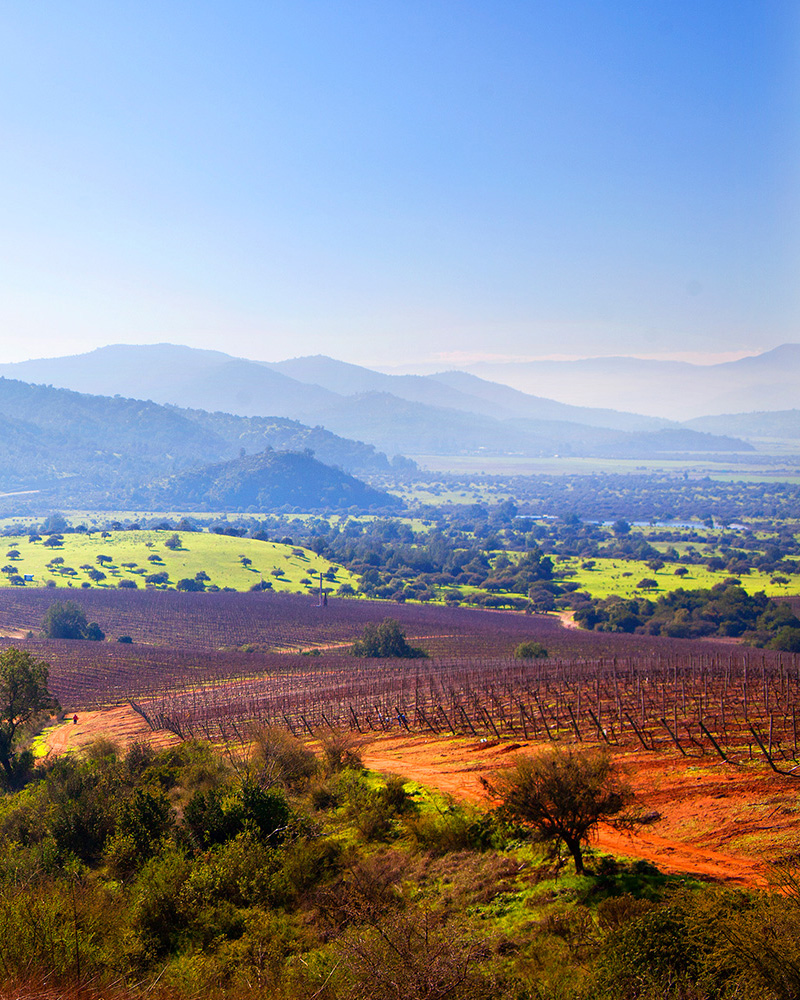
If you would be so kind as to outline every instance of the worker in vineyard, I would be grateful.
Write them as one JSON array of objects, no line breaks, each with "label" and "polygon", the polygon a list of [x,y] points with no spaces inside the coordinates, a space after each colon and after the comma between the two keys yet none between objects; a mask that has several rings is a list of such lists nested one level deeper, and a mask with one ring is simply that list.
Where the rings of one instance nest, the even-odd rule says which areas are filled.
[{"label": "worker in vineyard", "polygon": [[73,724],[77,724],[78,722],[78,718],[77,714],[74,714],[73,719]]}]

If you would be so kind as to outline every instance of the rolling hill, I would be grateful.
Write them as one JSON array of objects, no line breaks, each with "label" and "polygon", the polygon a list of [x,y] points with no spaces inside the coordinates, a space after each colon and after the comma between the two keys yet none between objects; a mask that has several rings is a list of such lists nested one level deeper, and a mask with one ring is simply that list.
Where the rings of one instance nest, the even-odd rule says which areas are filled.
[{"label": "rolling hill", "polygon": [[[141,346],[117,345],[70,358],[57,358],[0,366],[0,370],[61,385],[133,395],[169,403],[216,435],[224,423],[228,434],[243,434],[245,450],[259,450],[266,446],[287,447],[269,440],[253,440],[263,433],[256,425],[261,418],[274,423],[294,417],[314,425],[315,434],[323,428],[340,438],[357,439],[390,454],[478,455],[568,455],[646,458],[664,456],[664,438],[657,433],[678,426],[668,421],[609,409],[570,405],[528,393],[463,372],[447,372],[429,376],[385,374],[323,356],[297,358],[273,364],[237,359],[224,354],[162,344]],[[672,437],[675,452],[752,450],[752,446],[723,435],[716,441],[685,434]],[[230,424],[237,418],[250,420],[250,430]],[[360,469],[339,459],[339,463],[354,472]]]}]

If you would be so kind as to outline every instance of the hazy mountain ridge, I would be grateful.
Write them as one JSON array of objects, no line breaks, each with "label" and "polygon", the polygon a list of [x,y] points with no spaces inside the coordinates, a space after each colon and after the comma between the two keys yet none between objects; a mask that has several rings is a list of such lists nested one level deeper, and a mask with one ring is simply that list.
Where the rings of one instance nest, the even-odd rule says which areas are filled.
[{"label": "hazy mountain ridge", "polygon": [[309,454],[267,451],[175,475],[152,488],[134,491],[132,498],[133,504],[160,509],[214,510],[251,509],[255,511],[272,510],[287,506],[300,508],[305,511],[356,508],[360,510],[386,510],[403,506],[398,498],[369,486],[357,479],[318,461]]},{"label": "hazy mountain ridge", "polygon": [[536,391],[565,403],[601,406],[612,400],[617,408],[680,421],[696,419],[712,414],[792,409],[800,395],[800,344],[789,343],[760,354],[714,365],[697,365],[686,362],[653,360],[622,357],[584,359],[572,361],[540,361],[516,363],[482,362],[467,366],[468,371],[484,378],[497,380],[524,392]]},{"label": "hazy mountain ridge", "polygon": [[[430,376],[390,375],[322,356],[297,358],[273,364],[237,359],[224,354],[162,344],[141,346],[117,345],[74,357],[0,366],[0,370],[31,374],[51,382],[101,383],[108,391],[135,392],[182,407],[189,405],[208,430],[217,433],[199,409],[246,416],[249,420],[289,418],[320,425],[342,437],[362,440],[391,454],[516,454],[542,457],[555,454],[647,457],[664,455],[663,439],[651,437],[655,431],[677,426],[665,420],[610,409],[574,406],[526,393],[461,372],[445,372]],[[711,446],[713,451],[748,450],[749,444],[722,439]],[[273,440],[252,441],[260,432],[251,425],[243,448],[258,451]],[[675,438],[686,442],[683,450],[710,450],[700,439]]]},{"label": "hazy mountain ridge", "polygon": [[268,447],[284,451],[315,451],[319,460],[357,470],[377,472],[389,470],[388,458],[362,442],[347,441],[322,428],[311,428],[283,418],[247,418],[185,410],[136,399],[98,396],[0,378],[0,490],[43,489],[90,500],[112,494],[121,497],[133,488],[169,474],[235,458],[243,451],[258,452]]}]

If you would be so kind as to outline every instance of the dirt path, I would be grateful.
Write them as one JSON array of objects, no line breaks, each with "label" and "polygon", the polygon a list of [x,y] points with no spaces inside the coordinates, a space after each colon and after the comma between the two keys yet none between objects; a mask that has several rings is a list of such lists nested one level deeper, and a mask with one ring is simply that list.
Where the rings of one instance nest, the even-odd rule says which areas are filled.
[{"label": "dirt path", "polygon": [[[795,850],[800,837],[800,783],[754,768],[731,768],[707,758],[687,759],[630,751],[617,756],[644,809],[659,814],[657,821],[633,835],[622,834],[607,826],[601,826],[596,843],[602,851],[649,861],[665,872],[698,876],[734,886],[760,886],[767,883],[767,862]],[[481,778],[512,762],[516,752],[536,752],[542,744],[458,739],[404,734],[379,736],[363,744],[364,765],[376,771],[397,774],[453,796],[457,800],[488,804]],[[144,720],[128,706],[79,713],[77,725],[69,719],[42,734],[50,755],[82,749],[100,736],[112,740],[122,750],[137,740],[159,747],[178,744],[178,737],[166,732],[152,733]]]},{"label": "dirt path", "polygon": [[[631,836],[602,825],[595,843],[602,851],[649,861],[666,873],[696,875],[731,885],[760,887],[768,882],[765,861],[780,854],[781,841],[794,842],[800,835],[800,820],[793,808],[785,809],[787,792],[797,799],[795,784],[704,762],[702,766],[655,755],[628,753],[619,758],[645,810],[659,813],[660,819]],[[378,739],[364,747],[364,763],[373,770],[396,773],[459,798],[485,805],[488,801],[480,778],[510,763],[517,752],[536,752],[537,745],[439,739],[405,735]]]},{"label": "dirt path", "polygon": [[73,724],[73,717],[47,729],[43,734],[48,750],[46,756],[57,755],[67,752],[83,749],[99,738],[105,738],[116,744],[122,752],[134,742],[145,742],[157,748],[178,744],[180,740],[173,734],[166,732],[153,733],[143,719],[128,705],[96,711],[86,711],[78,713],[78,722]]}]

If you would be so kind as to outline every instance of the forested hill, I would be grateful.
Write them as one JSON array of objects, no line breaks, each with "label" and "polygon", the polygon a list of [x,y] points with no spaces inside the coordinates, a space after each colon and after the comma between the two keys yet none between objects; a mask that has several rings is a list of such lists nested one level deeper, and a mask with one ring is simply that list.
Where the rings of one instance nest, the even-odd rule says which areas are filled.
[{"label": "forested hill", "polygon": [[401,507],[401,501],[390,494],[374,489],[357,479],[316,460],[308,453],[275,452],[271,450],[173,476],[155,488],[136,491],[131,498],[135,506],[156,507],[160,509],[177,508],[188,510],[274,509],[288,506],[311,510],[339,509],[354,507],[360,510],[386,510]]},{"label": "forested hill", "polygon": [[97,497],[124,496],[131,488],[185,470],[235,458],[244,452],[260,452],[268,447],[284,451],[312,450],[320,462],[338,465],[352,473],[388,470],[388,458],[369,445],[345,439],[318,427],[312,428],[284,418],[242,417],[182,409],[139,400],[91,395],[0,378],[0,491],[44,489],[61,498],[90,502]]}]

